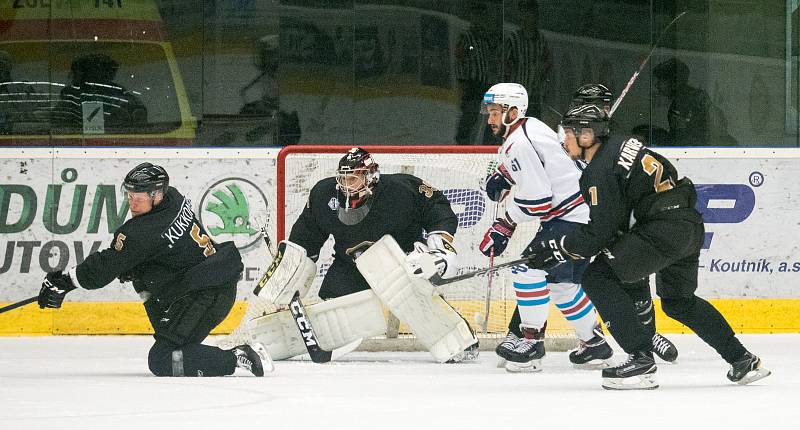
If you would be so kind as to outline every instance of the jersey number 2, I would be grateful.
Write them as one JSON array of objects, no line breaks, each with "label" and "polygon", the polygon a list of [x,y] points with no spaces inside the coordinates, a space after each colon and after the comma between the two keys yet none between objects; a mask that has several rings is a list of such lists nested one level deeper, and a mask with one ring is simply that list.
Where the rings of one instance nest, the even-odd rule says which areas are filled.
[{"label": "jersey number 2", "polygon": [[197,243],[200,248],[204,248],[203,252],[204,256],[208,257],[215,253],[215,249],[212,242],[209,237],[205,234],[200,235],[200,230],[197,224],[192,225],[191,235],[192,239]]},{"label": "jersey number 2", "polygon": [[657,193],[669,190],[674,187],[670,178],[662,181],[663,171],[664,169],[662,163],[652,156],[646,153],[641,160],[641,164],[644,171],[650,176],[654,176],[654,188]]}]

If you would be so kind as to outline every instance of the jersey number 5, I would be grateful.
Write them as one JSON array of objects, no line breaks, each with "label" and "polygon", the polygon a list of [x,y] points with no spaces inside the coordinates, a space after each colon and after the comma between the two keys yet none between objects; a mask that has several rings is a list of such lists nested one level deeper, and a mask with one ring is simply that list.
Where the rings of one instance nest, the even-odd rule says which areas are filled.
[{"label": "jersey number 5", "polygon": [[197,243],[200,248],[204,248],[203,252],[204,256],[208,257],[215,253],[215,249],[212,242],[209,237],[205,234],[200,235],[200,229],[196,223],[192,225],[191,236],[193,240]]},{"label": "jersey number 5", "polygon": [[650,176],[654,176],[654,188],[657,193],[672,189],[674,186],[671,179],[668,178],[662,182],[663,171],[664,169],[662,163],[652,156],[646,153],[641,160],[641,164],[644,171]]}]

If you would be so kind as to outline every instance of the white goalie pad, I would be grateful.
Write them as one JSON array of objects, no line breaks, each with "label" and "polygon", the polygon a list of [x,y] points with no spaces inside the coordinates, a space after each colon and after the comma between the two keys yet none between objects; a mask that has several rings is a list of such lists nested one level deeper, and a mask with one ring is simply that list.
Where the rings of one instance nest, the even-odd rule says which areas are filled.
[{"label": "white goalie pad", "polygon": [[356,259],[356,264],[359,270],[378,297],[398,319],[406,323],[419,340],[429,351],[438,362],[446,362],[466,349],[478,342],[467,323],[444,299],[437,295],[432,295],[434,287],[428,280],[415,276],[406,262],[406,255],[391,236],[387,234]]},{"label": "white goalie pad", "polygon": [[287,305],[295,291],[300,291],[300,296],[305,298],[316,272],[316,264],[308,257],[305,248],[285,240],[279,243],[277,253],[254,290],[255,295],[265,299],[276,305]]},{"label": "white goalie pad", "polygon": [[[310,305],[305,306],[305,313],[311,324],[321,348],[327,350],[333,350],[359,339],[365,339],[385,334],[387,326],[381,303],[373,291],[368,290]],[[305,343],[289,310],[284,310],[257,318],[249,322],[251,335],[255,341],[260,342],[265,346],[274,360],[282,360],[307,353]]]}]

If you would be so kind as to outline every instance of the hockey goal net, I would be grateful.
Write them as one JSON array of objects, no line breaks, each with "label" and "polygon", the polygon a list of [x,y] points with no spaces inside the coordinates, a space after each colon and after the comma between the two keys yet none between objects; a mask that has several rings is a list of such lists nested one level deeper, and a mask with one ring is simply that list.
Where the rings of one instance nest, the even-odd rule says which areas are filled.
[{"label": "hockey goal net", "polygon": [[[489,266],[489,259],[479,251],[478,245],[497,214],[504,214],[504,207],[489,200],[481,190],[481,184],[495,161],[498,148],[494,146],[362,146],[372,154],[382,174],[405,173],[415,175],[444,192],[458,218],[458,228],[455,238],[455,247],[459,254],[460,274]],[[320,180],[335,175],[338,162],[350,147],[342,146],[291,146],[283,149],[277,158],[277,175],[276,229],[278,241],[286,237],[305,206],[310,189]],[[490,291],[488,276],[481,276],[440,287],[444,297],[470,324],[479,336],[495,340],[504,337],[515,306],[511,269],[494,274]],[[494,260],[495,264],[518,258],[538,230],[538,223],[520,224],[505,252]],[[408,348],[399,344],[413,343],[413,336],[387,312],[389,320],[389,332],[386,339],[372,340],[366,347],[382,350]],[[332,261],[332,238],[322,247],[318,264],[318,273],[310,293],[318,291],[323,277]],[[571,335],[564,324],[549,323],[548,335],[569,339]],[[496,342],[484,342],[486,347],[492,347]],[[551,310],[551,315],[559,314]]]}]

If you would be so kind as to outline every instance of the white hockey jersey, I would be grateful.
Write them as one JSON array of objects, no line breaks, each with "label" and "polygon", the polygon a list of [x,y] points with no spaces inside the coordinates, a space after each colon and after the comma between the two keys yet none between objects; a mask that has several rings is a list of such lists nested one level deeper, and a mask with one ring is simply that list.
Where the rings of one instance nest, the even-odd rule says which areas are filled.
[{"label": "white hockey jersey", "polygon": [[514,200],[506,203],[506,213],[515,223],[523,223],[539,218],[542,223],[555,219],[583,223],[587,223],[589,219],[589,209],[580,193],[579,182],[581,171],[577,164],[567,154],[559,142],[556,132],[536,118],[528,117],[521,119],[513,128],[498,152],[499,169],[514,182]]}]

